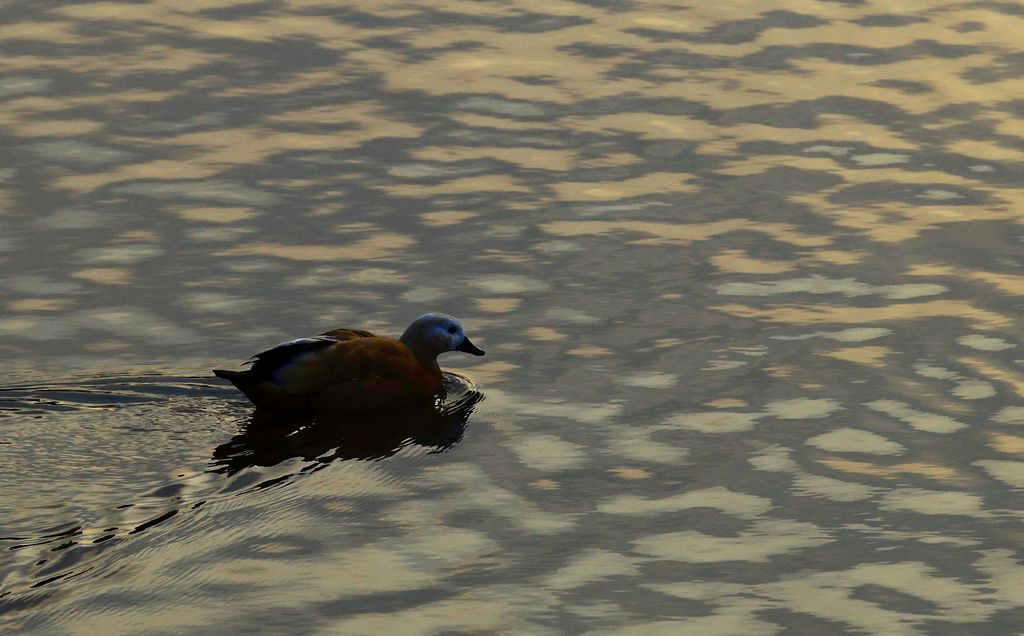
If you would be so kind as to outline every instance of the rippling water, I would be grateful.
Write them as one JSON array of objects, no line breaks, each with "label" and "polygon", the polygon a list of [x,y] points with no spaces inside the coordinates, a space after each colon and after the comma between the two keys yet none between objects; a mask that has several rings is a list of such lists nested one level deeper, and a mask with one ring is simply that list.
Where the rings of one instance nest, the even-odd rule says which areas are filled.
[{"label": "rippling water", "polygon": [[[1008,633],[1023,625],[1024,355],[1021,350],[1024,141],[1024,10],[1016,3],[601,3],[153,2],[5,3],[0,11],[0,349],[0,627],[22,633],[207,633],[233,631],[323,633]],[[446,411],[374,415],[352,422],[256,421],[246,401],[208,373],[285,339],[350,326],[394,336],[425,310],[457,314],[487,357],[445,356],[453,395]]]}]

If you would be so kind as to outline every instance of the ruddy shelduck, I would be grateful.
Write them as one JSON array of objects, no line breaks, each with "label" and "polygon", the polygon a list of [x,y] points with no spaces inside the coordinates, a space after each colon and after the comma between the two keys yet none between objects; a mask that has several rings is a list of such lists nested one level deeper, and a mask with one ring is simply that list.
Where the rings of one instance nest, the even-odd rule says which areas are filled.
[{"label": "ruddy shelduck", "polygon": [[455,350],[483,357],[484,351],[473,344],[466,335],[462,324],[452,316],[430,312],[419,317],[409,326],[398,340],[377,336],[367,331],[350,329],[334,329],[318,336],[287,341],[253,356],[249,362],[251,368],[243,371],[213,370],[214,374],[232,382],[257,408],[285,412],[360,412],[394,407],[431,399],[442,391],[442,374],[437,361],[438,355]]}]

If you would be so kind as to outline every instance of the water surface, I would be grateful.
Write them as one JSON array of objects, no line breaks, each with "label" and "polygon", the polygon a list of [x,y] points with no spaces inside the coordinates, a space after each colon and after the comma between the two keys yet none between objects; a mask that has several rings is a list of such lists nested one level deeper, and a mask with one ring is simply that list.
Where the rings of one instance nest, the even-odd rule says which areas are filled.
[{"label": "water surface", "polygon": [[[591,3],[153,2],[5,3],[0,14],[0,352],[0,626],[21,633],[207,633],[233,631],[316,633],[1008,633],[1024,623],[1021,511],[1024,476],[1024,378],[1021,340],[1024,143],[1024,12],[1014,3]],[[426,310],[457,314],[487,357],[447,356],[442,363],[471,379],[454,410],[434,417],[375,418],[345,427],[298,421],[254,428],[250,407],[210,372],[280,341],[346,325],[394,336]]]}]

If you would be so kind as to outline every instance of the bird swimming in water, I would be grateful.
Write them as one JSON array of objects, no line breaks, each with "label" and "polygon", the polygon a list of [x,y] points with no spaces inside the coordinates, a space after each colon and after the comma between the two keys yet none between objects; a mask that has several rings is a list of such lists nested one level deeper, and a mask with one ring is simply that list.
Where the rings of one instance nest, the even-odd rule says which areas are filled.
[{"label": "bird swimming in water", "polygon": [[436,356],[451,351],[459,351],[482,357],[485,352],[473,344],[466,335],[462,324],[452,316],[439,313],[428,313],[417,318],[397,340],[378,336],[365,330],[335,329],[317,336],[288,341],[255,355],[248,363],[252,368],[243,371],[213,370],[214,375],[231,381],[257,408],[273,411],[327,413],[361,412],[394,407],[430,400],[442,391],[442,375]]}]

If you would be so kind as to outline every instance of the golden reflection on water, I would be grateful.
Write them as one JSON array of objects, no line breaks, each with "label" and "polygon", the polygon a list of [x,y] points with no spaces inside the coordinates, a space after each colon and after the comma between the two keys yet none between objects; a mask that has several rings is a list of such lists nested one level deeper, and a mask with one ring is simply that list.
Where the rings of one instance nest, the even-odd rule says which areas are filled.
[{"label": "golden reflection on water", "polygon": [[[579,3],[153,2],[12,6],[0,27],[0,136],[12,153],[0,168],[0,348],[11,374],[0,396],[3,539],[18,546],[0,556],[0,612],[15,631],[200,631],[214,624],[258,631],[302,629],[350,633],[467,631],[693,633],[1013,631],[1022,616],[1020,489],[1024,487],[1019,320],[1024,76],[1017,44],[1024,14],[1011,4],[909,6],[872,3],[593,6]],[[429,309],[454,313],[479,334],[487,359],[443,361],[467,369],[486,395],[458,443],[437,454],[403,447],[379,462],[294,456],[273,465],[247,465],[229,477],[210,469],[211,452],[238,435],[245,409],[195,375],[284,339],[349,325],[396,335],[411,317]],[[131,390],[100,382],[109,375],[156,372],[193,378]]]}]

